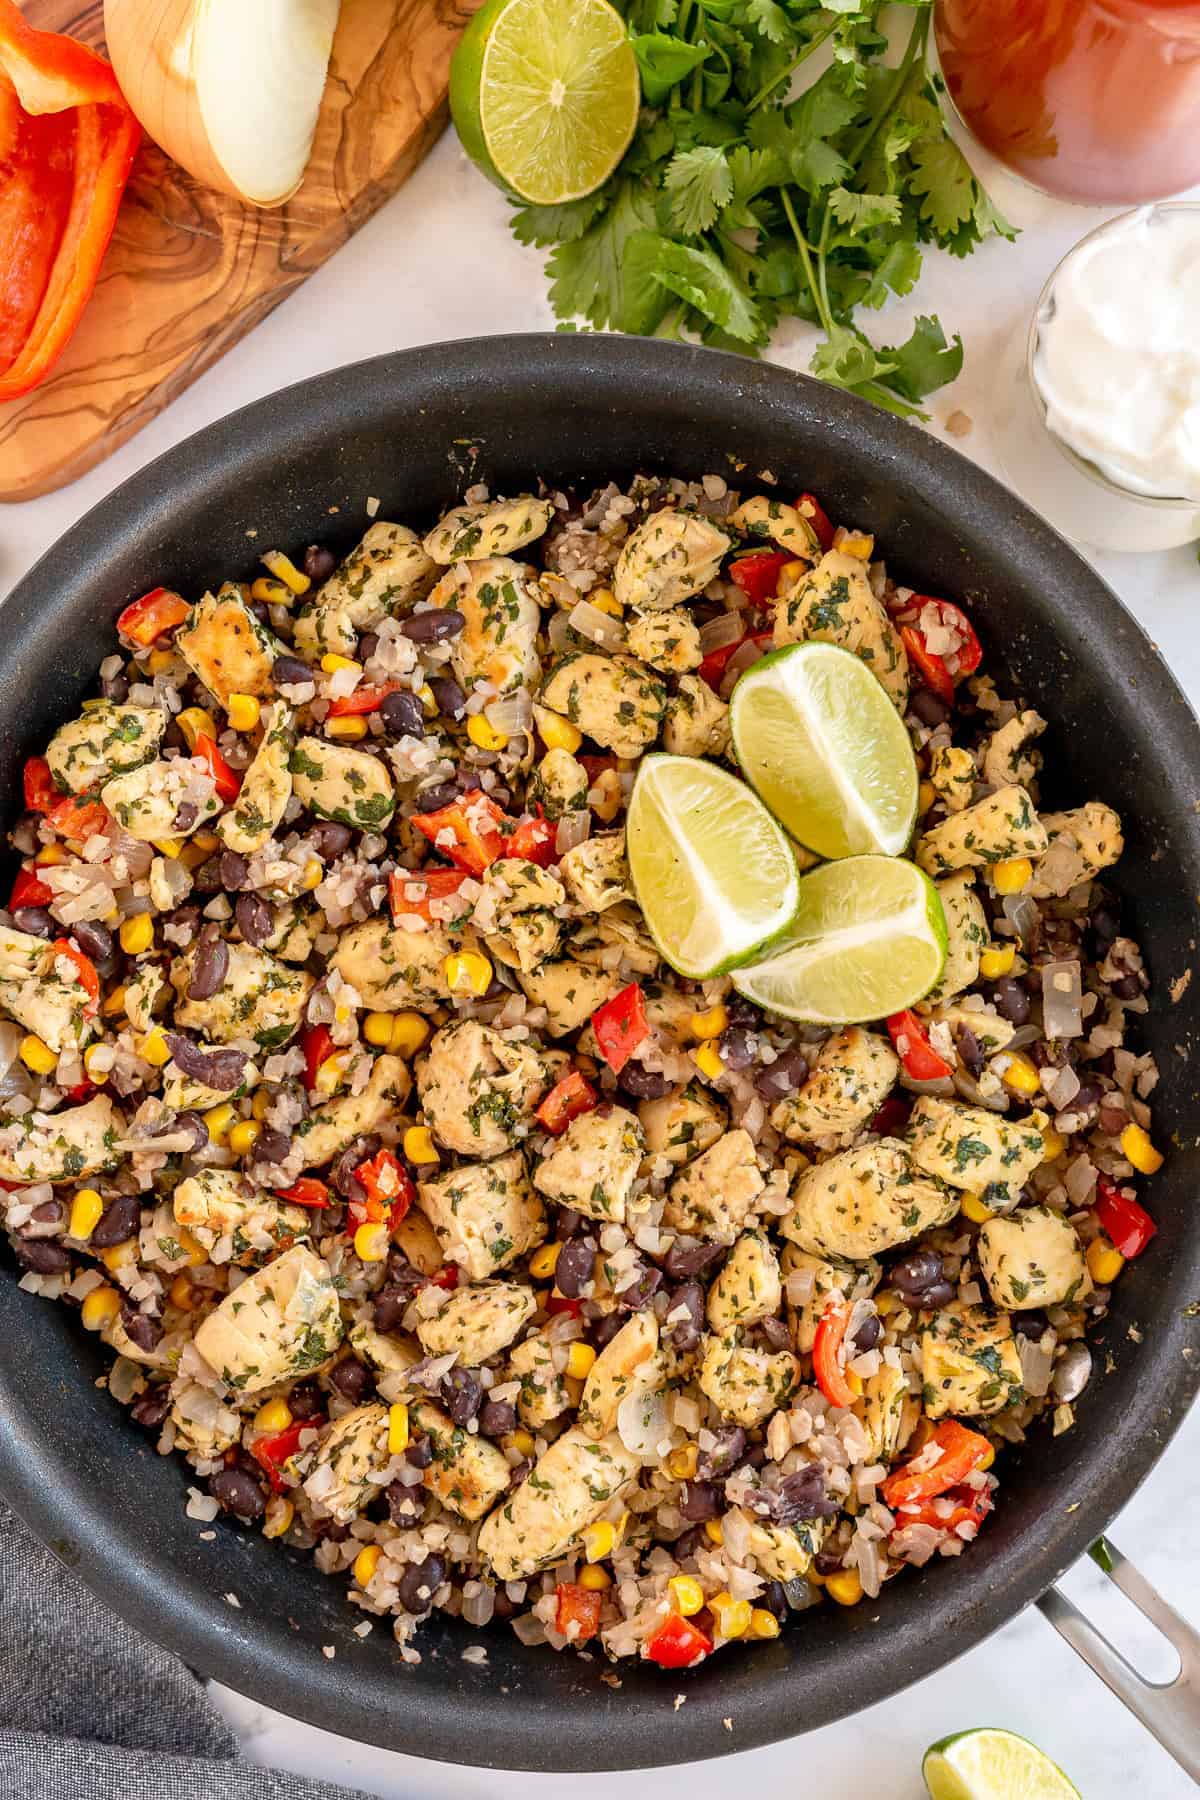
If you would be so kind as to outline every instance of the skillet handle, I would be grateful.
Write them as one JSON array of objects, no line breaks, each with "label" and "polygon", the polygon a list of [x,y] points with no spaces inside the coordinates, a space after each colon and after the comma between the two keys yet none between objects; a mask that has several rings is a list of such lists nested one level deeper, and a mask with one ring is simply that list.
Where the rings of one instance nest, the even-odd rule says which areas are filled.
[{"label": "skillet handle", "polygon": [[1179,1653],[1181,1668],[1171,1681],[1157,1684],[1142,1677],[1063,1593],[1053,1586],[1036,1602],[1043,1615],[1191,1777],[1200,1783],[1200,1634],[1187,1623],[1109,1541],[1101,1537],[1089,1552],[1096,1563]]}]

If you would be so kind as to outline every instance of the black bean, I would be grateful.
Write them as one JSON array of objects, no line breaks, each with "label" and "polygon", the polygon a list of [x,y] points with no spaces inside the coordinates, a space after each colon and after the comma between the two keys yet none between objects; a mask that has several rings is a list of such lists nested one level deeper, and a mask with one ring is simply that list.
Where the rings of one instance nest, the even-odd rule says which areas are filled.
[{"label": "black bean", "polygon": [[429,686],[439,713],[456,720],[464,715],[466,706],[466,697],[462,688],[452,677],[439,677],[430,681]]},{"label": "black bean", "polygon": [[1038,1341],[1049,1327],[1049,1321],[1045,1312],[1038,1309],[1028,1309],[1011,1314],[1011,1323],[1014,1333],[1019,1333],[1032,1341]]},{"label": "black bean", "polygon": [[272,671],[273,679],[277,685],[298,685],[313,681],[313,671],[297,658],[285,655],[275,659]]},{"label": "black bean", "polygon": [[882,1335],[882,1322],[876,1314],[868,1314],[863,1320],[854,1334],[852,1341],[857,1354],[863,1354],[875,1348],[878,1344]]},{"label": "black bean", "polygon": [[596,1247],[594,1240],[590,1238],[578,1238],[564,1244],[555,1266],[555,1283],[560,1293],[569,1298],[577,1298],[585,1287],[592,1281]]},{"label": "black bean", "polygon": [[140,1228],[141,1202],[139,1195],[130,1194],[119,1196],[111,1201],[103,1211],[89,1238],[90,1246],[97,1249],[110,1248],[125,1242],[135,1235]]},{"label": "black bean", "polygon": [[350,1356],[341,1360],[330,1372],[328,1377],[331,1384],[342,1397],[356,1405],[363,1401],[374,1388],[375,1384],[370,1370],[357,1358]]},{"label": "black bean", "polygon": [[246,856],[231,850],[223,850],[219,860],[219,867],[222,886],[227,891],[234,892],[242,888],[246,882],[249,870],[249,863]]},{"label": "black bean", "polygon": [[235,907],[235,921],[244,941],[254,947],[260,947],[273,935],[275,928],[275,916],[273,907],[257,893],[241,893],[238,898]]},{"label": "black bean", "polygon": [[781,1622],[787,1619],[789,1609],[783,1583],[778,1580],[770,1580],[766,1584],[758,1600],[757,1604],[769,1611]]},{"label": "black bean", "polygon": [[392,1482],[385,1491],[385,1498],[391,1522],[402,1527],[411,1526],[419,1519],[424,1509],[425,1497],[418,1491],[421,1484],[418,1476],[418,1480],[408,1485],[401,1479]]},{"label": "black bean", "polygon": [[647,1305],[660,1286],[663,1278],[662,1271],[655,1267],[646,1267],[641,1270],[632,1283],[623,1289],[616,1297],[618,1308],[631,1312],[639,1311]]},{"label": "black bean", "polygon": [[315,1381],[308,1379],[297,1383],[290,1391],[286,1399],[294,1419],[308,1419],[324,1412],[324,1399]]},{"label": "black bean", "polygon": [[254,1160],[266,1164],[277,1164],[283,1162],[289,1154],[292,1143],[291,1135],[274,1127],[263,1125],[254,1148]]},{"label": "black bean", "polygon": [[759,1321],[756,1330],[768,1349],[775,1351],[789,1348],[791,1340],[787,1325],[781,1318],[769,1316]]},{"label": "black bean", "polygon": [[992,987],[992,999],[1000,1015],[1015,1026],[1021,1026],[1028,1022],[1030,1014],[1030,1001],[1028,991],[1019,977],[1007,976],[998,980]]},{"label": "black bean", "polygon": [[943,1264],[941,1256],[933,1250],[923,1249],[910,1254],[892,1266],[888,1279],[893,1289],[907,1299],[914,1299],[923,1293],[927,1288],[943,1279]]},{"label": "black bean", "polygon": [[218,1471],[210,1478],[209,1489],[224,1510],[244,1521],[251,1521],[261,1516],[266,1506],[261,1489],[251,1476],[240,1468],[227,1467]]},{"label": "black bean", "polygon": [[1062,1110],[1073,1113],[1090,1113],[1098,1109],[1103,1096],[1103,1091],[1098,1082],[1083,1082],[1075,1098]]},{"label": "black bean", "polygon": [[307,547],[303,559],[303,571],[316,586],[328,580],[337,566],[335,556],[328,548],[314,544]]},{"label": "black bean", "polygon": [[446,1566],[444,1560],[436,1554],[431,1554],[422,1563],[408,1565],[398,1584],[398,1597],[401,1605],[409,1614],[420,1615],[427,1613],[432,1607],[433,1595],[446,1578]]},{"label": "black bean", "polygon": [[130,684],[126,675],[121,671],[114,675],[101,678],[100,690],[103,697],[117,704],[123,704],[128,698]]},{"label": "black bean", "polygon": [[160,1321],[127,1303],[121,1308],[121,1322],[130,1341],[144,1352],[149,1353],[155,1349],[163,1334],[163,1327]]},{"label": "black bean", "polygon": [[441,1392],[452,1420],[456,1425],[465,1427],[477,1416],[483,1401],[483,1386],[477,1374],[471,1369],[456,1366],[447,1373],[441,1384]]},{"label": "black bean", "polygon": [[172,831],[177,834],[187,833],[195,826],[199,815],[198,805],[194,801],[186,800],[179,803],[172,822]]},{"label": "black bean", "polygon": [[250,609],[257,621],[265,627],[270,627],[270,607],[266,601],[251,599],[250,604]]},{"label": "black bean", "polygon": [[81,951],[96,964],[100,964],[113,954],[113,935],[104,925],[93,921],[81,921],[71,925],[70,932]]},{"label": "black bean", "polygon": [[557,1229],[559,1237],[566,1240],[590,1226],[590,1221],[573,1207],[559,1207],[557,1218]]},{"label": "black bean", "polygon": [[1120,920],[1118,910],[1107,902],[1103,902],[1092,910],[1090,917],[1090,924],[1096,946],[1102,956],[1120,933]]},{"label": "black bean", "polygon": [[952,709],[947,703],[926,687],[917,687],[910,696],[909,703],[910,710],[926,727],[935,728],[944,723],[950,716]]},{"label": "black bean", "polygon": [[694,1525],[685,1530],[674,1542],[671,1548],[675,1560],[681,1564],[696,1556],[700,1550],[709,1547],[709,1539],[701,1525]]},{"label": "black bean", "polygon": [[478,1414],[479,1429],[482,1435],[492,1438],[498,1437],[514,1430],[517,1422],[516,1408],[511,1402],[488,1399],[482,1406]]},{"label": "black bean", "polygon": [[713,1432],[714,1442],[710,1449],[701,1449],[698,1460],[697,1475],[702,1480],[724,1479],[744,1457],[747,1439],[745,1430],[739,1426],[721,1426]]},{"label": "black bean", "polygon": [[31,1216],[31,1221],[40,1224],[56,1224],[61,1222],[65,1215],[65,1208],[62,1202],[53,1199],[36,1207]]},{"label": "black bean", "polygon": [[751,1031],[744,1025],[730,1025],[719,1037],[719,1052],[726,1067],[734,1071],[740,1071],[750,1066],[754,1059],[754,1050]]},{"label": "black bean", "polygon": [[705,1322],[705,1290],[698,1281],[690,1280],[683,1283],[669,1295],[668,1316],[681,1306],[687,1309],[688,1317],[677,1321],[671,1329],[671,1343],[680,1354],[688,1355],[698,1347]]},{"label": "black bean", "polygon": [[1138,973],[1130,973],[1110,983],[1110,992],[1118,999],[1124,1001],[1131,1001],[1137,999],[1143,991],[1142,981]]},{"label": "black bean", "polygon": [[597,1350],[603,1349],[616,1335],[625,1322],[619,1311],[613,1311],[599,1319],[591,1330],[591,1339]]},{"label": "black bean", "polygon": [[662,1072],[649,1070],[638,1060],[631,1058],[624,1066],[618,1076],[618,1086],[625,1093],[637,1099],[659,1099],[670,1092],[674,1084]]},{"label": "black bean", "polygon": [[513,1617],[517,1610],[517,1604],[508,1597],[505,1588],[501,1586],[495,1590],[493,1610],[493,1618],[502,1621],[506,1621]]},{"label": "black bean", "polygon": [[727,997],[725,1003],[730,1025],[735,1025],[761,1029],[764,1022],[761,1010],[752,1002],[737,992],[731,992]]},{"label": "black bean", "polygon": [[336,822],[323,822],[314,826],[308,833],[308,839],[316,854],[326,861],[332,860],[344,853],[351,842],[352,834],[350,829],[344,825]]},{"label": "black bean", "polygon": [[703,1523],[718,1516],[724,1509],[723,1498],[719,1489],[713,1482],[702,1480],[692,1480],[684,1483],[681,1488],[678,1501],[678,1507],[682,1517],[692,1523]]},{"label": "black bean", "polygon": [[379,715],[388,733],[394,737],[409,736],[420,739],[426,735],[422,705],[414,693],[402,691],[387,694],[379,708]]},{"label": "black bean", "polygon": [[131,1415],[136,1422],[146,1428],[155,1429],[161,1425],[169,1412],[172,1404],[169,1383],[164,1382],[151,1388],[134,1402],[130,1409]]},{"label": "black bean", "polygon": [[955,1297],[957,1291],[953,1284],[945,1279],[931,1284],[918,1298],[916,1302],[918,1310],[935,1310],[949,1304]]},{"label": "black bean", "polygon": [[26,1269],[37,1274],[52,1274],[62,1272],[70,1266],[70,1253],[55,1239],[17,1238],[12,1245],[19,1263]]},{"label": "black bean", "polygon": [[[166,1039],[175,1063],[184,1074],[220,1092],[232,1092],[242,1081],[248,1059],[244,1052],[230,1048],[205,1051],[181,1033],[169,1032]],[[194,986],[190,997],[195,997]]]},{"label": "black bean", "polygon": [[792,1525],[804,1519],[836,1516],[840,1508],[839,1503],[827,1496],[823,1471],[818,1464],[813,1463],[781,1478],[776,1484],[764,1486],[757,1491],[750,1503],[752,1510],[762,1510],[772,1522],[782,1525]]},{"label": "black bean", "polygon": [[186,903],[164,916],[163,924],[171,928],[172,934],[171,943],[178,941],[185,945],[190,945],[199,929],[201,915],[199,906],[193,903]]},{"label": "black bean", "polygon": [[373,1157],[381,1147],[381,1141],[377,1135],[359,1135],[352,1141],[332,1165],[330,1176],[331,1184],[339,1194],[348,1199],[363,1198],[362,1185],[354,1175],[354,1170],[360,1163]]},{"label": "black bean", "polygon": [[964,1066],[973,1077],[978,1078],[983,1072],[985,1065],[984,1053],[977,1037],[969,1026],[961,1025],[956,1028],[954,1036],[957,1051]]},{"label": "black bean", "polygon": [[435,644],[455,638],[462,632],[466,623],[465,615],[456,609],[448,608],[429,608],[414,613],[401,623],[400,628],[402,634],[412,642],[422,644]]},{"label": "black bean", "polygon": [[727,1247],[716,1243],[690,1241],[680,1237],[673,1243],[664,1260],[664,1268],[668,1276],[675,1279],[699,1277],[727,1254]]},{"label": "black bean", "polygon": [[18,908],[13,914],[13,921],[16,928],[22,932],[42,938],[49,939],[57,936],[60,928],[45,909],[34,907]]},{"label": "black bean", "polygon": [[196,1154],[205,1148],[209,1141],[209,1128],[198,1112],[188,1109],[178,1114],[169,1130],[188,1130],[192,1136],[191,1154]]},{"label": "black bean", "polygon": [[204,927],[195,950],[188,985],[188,999],[195,1001],[208,1000],[220,991],[226,980],[229,964],[229,951],[227,943],[217,934],[219,929],[215,924]]},{"label": "black bean", "polygon": [[783,1053],[772,1063],[764,1067],[755,1078],[754,1085],[758,1096],[768,1103],[775,1102],[798,1088],[807,1078],[809,1067],[806,1055],[798,1048]]},{"label": "black bean", "polygon": [[412,1439],[404,1453],[406,1461],[415,1468],[426,1469],[431,1465],[433,1458],[433,1445],[427,1434],[421,1433]]},{"label": "black bean", "polygon": [[503,811],[509,811],[512,805],[512,796],[510,790],[502,784],[496,783],[488,790],[488,794],[493,803]]},{"label": "black bean", "polygon": [[817,1573],[827,1576],[840,1570],[842,1566],[842,1553],[835,1551],[820,1551],[813,1559],[813,1567]]}]

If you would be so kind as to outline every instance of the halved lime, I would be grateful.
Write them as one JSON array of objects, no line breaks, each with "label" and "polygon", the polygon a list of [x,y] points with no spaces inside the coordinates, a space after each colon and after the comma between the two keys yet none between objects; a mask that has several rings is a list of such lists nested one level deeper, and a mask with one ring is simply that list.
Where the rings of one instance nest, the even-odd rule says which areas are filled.
[{"label": "halved lime", "polygon": [[908,843],[916,817],[919,779],[910,737],[901,718],[878,679],[858,656],[827,642],[805,642],[774,651],[756,662],[738,681],[731,698],[731,726],[737,759],[748,780],[794,838],[824,858],[835,859],[866,853],[899,854]]},{"label": "halved lime", "polygon": [[772,947],[770,957],[734,972],[734,986],[755,1003],[784,1017],[817,1023],[834,1024],[875,1020],[905,1008],[924,996],[940,977],[946,957],[947,933],[943,907],[934,885],[910,861],[868,854],[828,863],[800,878],[798,903],[786,939]]},{"label": "halved lime", "polygon": [[521,200],[539,204],[560,204],[593,193],[615,169],[629,144],[637,122],[640,88],[636,59],[621,16],[607,0],[488,0],[465,30],[451,67],[450,102],[453,119],[467,153],[482,171]]},{"label": "halved lime", "polygon": [[753,955],[790,924],[800,885],[794,855],[782,830],[748,786],[719,765],[697,758],[660,754],[644,757],[629,804],[626,827],[628,859],[636,895],[649,929],[664,957],[679,973],[695,979],[723,972]]},{"label": "halved lime", "polygon": [[1041,1750],[1019,1735],[1000,1728],[977,1728],[942,1739],[926,1751],[921,1769],[932,1800],[1080,1800],[1079,1790]]}]

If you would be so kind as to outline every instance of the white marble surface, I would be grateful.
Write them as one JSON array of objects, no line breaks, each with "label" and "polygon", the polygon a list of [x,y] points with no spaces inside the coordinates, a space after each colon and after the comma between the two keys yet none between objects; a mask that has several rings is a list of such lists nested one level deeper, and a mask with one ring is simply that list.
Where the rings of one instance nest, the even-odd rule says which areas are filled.
[{"label": "white marble surface", "polygon": [[[502,199],[470,170],[449,134],[412,181],[345,250],[147,430],[101,467],[60,494],[0,511],[0,595],[92,504],[161,451],[239,404],[322,370],[372,353],[454,337],[550,326],[538,255],[509,238]],[[1147,1800],[1188,1800],[1194,1786],[1032,1610],[969,1655],[890,1702],[799,1740],[682,1771],[647,1772],[634,1778],[638,1800],[663,1800],[685,1783],[694,1800],[714,1800],[735,1788],[778,1800],[799,1790],[829,1800],[919,1800],[921,1750],[933,1739],[976,1723],[1001,1723],[1038,1741],[1067,1768],[1088,1800],[1122,1800],[1135,1790]],[[919,292],[881,317],[877,330],[896,342],[916,312],[936,310],[965,339],[966,365],[958,384],[935,397],[935,427],[957,408],[974,422],[959,448],[993,468],[988,426],[997,353],[1063,252],[1104,215],[1047,201],[1001,177],[992,191],[1023,234],[1015,246],[993,243],[964,264],[931,253]],[[504,1775],[405,1758],[339,1740],[218,1689],[219,1703],[236,1722],[253,1759],[343,1781],[392,1800],[566,1800],[597,1800],[614,1786],[613,1777]],[[1183,1613],[1200,1622],[1200,1562],[1194,1518],[1195,1475],[1200,1463],[1200,1417],[1195,1413],[1111,1534]],[[1200,568],[1190,548],[1148,557],[1096,557],[1104,573],[1164,649],[1195,703],[1200,704]],[[1070,1573],[1067,1590],[1097,1612],[1152,1675],[1169,1676],[1171,1658],[1090,1565]],[[791,367],[805,367],[811,333],[798,325],[782,334],[772,353]]]}]

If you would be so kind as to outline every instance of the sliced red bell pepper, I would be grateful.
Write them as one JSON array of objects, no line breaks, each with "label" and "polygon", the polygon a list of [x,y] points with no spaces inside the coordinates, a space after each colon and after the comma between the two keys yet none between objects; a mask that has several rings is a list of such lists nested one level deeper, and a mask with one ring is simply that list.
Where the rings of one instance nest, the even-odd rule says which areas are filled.
[{"label": "sliced red bell pepper", "polygon": [[889,1034],[906,1073],[914,1080],[923,1081],[940,1079],[952,1075],[952,1067],[934,1050],[920,1021],[912,1010],[905,1010],[889,1017],[886,1022]]},{"label": "sliced red bell pepper", "polygon": [[470,877],[466,871],[435,868],[424,870],[396,870],[389,877],[389,901],[394,921],[403,916],[417,916],[431,923],[435,922],[429,903],[453,897]]},{"label": "sliced red bell pepper", "polygon": [[763,606],[775,597],[780,573],[785,564],[793,559],[787,551],[755,551],[738,557],[729,564],[728,576],[747,597],[753,605]]},{"label": "sliced red bell pepper", "polygon": [[691,1667],[713,1651],[713,1640],[692,1621],[673,1613],[646,1643],[646,1656],[665,1669],[679,1669]]},{"label": "sliced red bell pepper", "polygon": [[282,1190],[276,1190],[277,1197],[285,1202],[320,1210],[330,1207],[330,1191],[326,1183],[315,1177],[301,1175],[289,1188]]},{"label": "sliced red bell pepper", "polygon": [[822,552],[828,552],[834,545],[835,529],[824,509],[813,494],[806,492],[800,495],[796,503],[797,507],[812,527],[818,539]]},{"label": "sliced red bell pepper", "polygon": [[882,1103],[872,1119],[869,1129],[881,1136],[899,1136],[907,1126],[912,1108],[911,1102],[906,1098],[899,1095],[892,1095]]},{"label": "sliced red bell pepper", "polygon": [[[570,1635],[572,1643],[580,1643],[596,1635],[600,1626],[602,1596],[600,1592],[586,1589],[577,1583],[563,1582],[557,1584],[556,1630],[563,1635]],[[573,1625],[578,1627],[573,1634],[568,1629]]]},{"label": "sliced red bell pepper", "polygon": [[[432,813],[413,815],[411,822],[434,846],[460,869],[475,876],[481,875],[491,864],[506,853],[507,840],[500,827],[507,822],[503,811],[481,790],[475,790]],[[439,841],[447,833],[450,837],[445,843]]]},{"label": "sliced red bell pepper", "polygon": [[351,694],[335,698],[329,703],[327,717],[331,718],[368,715],[378,711],[384,699],[394,692],[400,691],[402,684],[394,681],[377,685],[360,685]]},{"label": "sliced red bell pepper", "polygon": [[305,1086],[311,1092],[315,1085],[317,1073],[321,1064],[335,1051],[331,1031],[327,1025],[307,1026],[300,1034],[300,1046],[305,1062]]},{"label": "sliced red bell pepper", "polygon": [[[403,1219],[416,1199],[416,1191],[413,1181],[392,1150],[383,1148],[372,1157],[356,1166],[353,1173],[366,1191],[366,1219],[386,1221],[390,1230]],[[357,1203],[352,1201],[350,1210],[355,1211]]]},{"label": "sliced red bell pepper", "polygon": [[648,1035],[649,1029],[643,992],[639,984],[631,983],[592,1014],[591,1023],[601,1054],[613,1072],[619,1074],[632,1054]]},{"label": "sliced red bell pepper", "polygon": [[853,1404],[858,1394],[848,1381],[841,1357],[850,1310],[846,1303],[831,1302],[825,1309],[815,1331],[813,1349],[814,1374],[821,1392],[832,1405],[849,1409]]},{"label": "sliced red bell pepper", "polygon": [[770,647],[773,640],[773,629],[765,628],[745,634],[733,643],[723,646],[704,657],[697,671],[698,675],[715,689],[719,688],[733,655],[748,642],[753,642],[765,650]]},{"label": "sliced red bell pepper", "polygon": [[961,1484],[967,1475],[990,1459],[992,1448],[986,1437],[963,1426],[956,1419],[942,1420],[935,1428],[931,1441],[937,1444],[943,1454],[931,1466],[914,1471],[910,1461],[891,1473],[881,1485],[885,1504],[894,1510],[913,1502],[930,1500]]},{"label": "sliced red bell pepper", "polygon": [[57,801],[46,813],[46,823],[54,832],[66,838],[85,841],[90,835],[105,831],[111,821],[108,811],[96,797],[85,794],[67,796]]},{"label": "sliced red bell pepper", "polygon": [[1132,1260],[1143,1252],[1157,1232],[1157,1225],[1137,1200],[1129,1196],[1106,1176],[1100,1175],[1097,1182],[1097,1197],[1094,1208],[1098,1221],[1114,1246],[1126,1260]]},{"label": "sliced red bell pepper", "polygon": [[982,662],[983,652],[979,639],[966,613],[955,603],[920,593],[911,595],[905,604],[904,611],[906,615],[911,611],[916,613],[918,620],[917,628],[920,632],[919,617],[930,605],[936,609],[940,623],[963,639],[961,647],[953,654],[953,672],[945,658],[939,655],[938,659],[951,675],[952,681],[975,672]]},{"label": "sliced red bell pepper", "polygon": [[277,1493],[283,1491],[287,1485],[283,1479],[283,1470],[288,1461],[299,1452],[302,1433],[321,1427],[325,1420],[319,1417],[306,1417],[296,1420],[281,1432],[258,1438],[249,1445],[251,1455],[260,1463],[267,1475],[272,1490]]},{"label": "sliced red bell pepper", "polygon": [[149,648],[167,631],[182,623],[189,614],[189,604],[175,591],[160,587],[151,590],[127,606],[117,618],[117,632],[129,642],[140,648]]},{"label": "sliced red bell pepper", "polygon": [[898,1515],[892,1535],[917,1522],[938,1529],[955,1532],[960,1524],[970,1521],[978,1528],[993,1509],[992,1490],[986,1485],[978,1488],[963,1485],[951,1487],[943,1496],[921,1502],[914,1511],[911,1506]]},{"label": "sliced red bell pepper", "polygon": [[5,271],[0,293],[0,401],[12,400],[30,391],[47,375],[69,341],[94,288],[142,132],[107,61],[73,38],[31,27],[12,0],[0,0],[0,139],[4,169],[0,184],[0,265]]},{"label": "sliced red bell pepper", "polygon": [[505,857],[526,860],[544,869],[556,860],[556,847],[557,827],[555,823],[542,817],[521,821],[508,839],[503,853]]},{"label": "sliced red bell pepper", "polygon": [[10,911],[26,907],[45,907],[54,899],[54,891],[38,877],[32,868],[23,865],[16,876],[8,904]]},{"label": "sliced red bell pepper", "polygon": [[237,798],[242,784],[242,777],[231,769],[212,738],[205,733],[197,733],[192,754],[206,763],[213,779],[217,795],[222,801],[231,802]]},{"label": "sliced red bell pepper", "polygon": [[556,1293],[551,1293],[545,1303],[545,1309],[548,1314],[567,1314],[576,1318],[582,1317],[582,1300],[574,1297],[569,1297]]},{"label": "sliced red bell pepper", "polygon": [[928,651],[923,635],[918,628],[910,625],[900,625],[900,636],[911,665],[915,667],[922,683],[949,705],[954,705],[954,682],[944,661],[941,657]]},{"label": "sliced red bell pepper", "polygon": [[456,1290],[459,1280],[459,1270],[458,1265],[451,1263],[446,1263],[428,1277],[428,1283],[450,1291]]},{"label": "sliced red bell pepper", "polygon": [[593,1110],[599,1104],[597,1091],[581,1072],[573,1069],[556,1083],[546,1095],[537,1109],[535,1116],[543,1129],[555,1135],[563,1133],[572,1119]]},{"label": "sliced red bell pepper", "polygon": [[90,1080],[86,1079],[67,1090],[66,1097],[74,1106],[84,1103],[96,1090],[95,1086]]},{"label": "sliced red bell pepper", "polygon": [[27,810],[46,814],[60,799],[60,793],[52,777],[47,759],[41,756],[34,756],[26,761],[23,771],[23,790],[24,804]]},{"label": "sliced red bell pepper", "polygon": [[63,937],[53,941],[52,948],[55,953],[67,957],[75,967],[79,981],[88,995],[89,1004],[84,1010],[91,1011],[98,1002],[100,993],[100,981],[98,973],[92,961],[67,938]]}]

